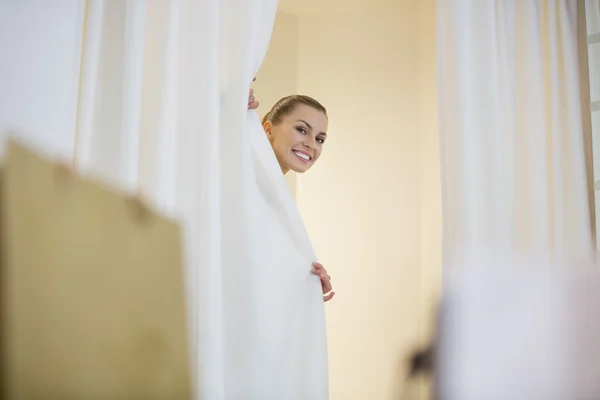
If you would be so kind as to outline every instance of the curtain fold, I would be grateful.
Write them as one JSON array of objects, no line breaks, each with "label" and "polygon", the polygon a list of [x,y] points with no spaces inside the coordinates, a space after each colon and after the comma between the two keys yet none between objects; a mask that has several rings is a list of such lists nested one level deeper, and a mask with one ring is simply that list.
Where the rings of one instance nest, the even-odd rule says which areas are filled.
[{"label": "curtain fold", "polygon": [[475,255],[513,255],[565,259],[591,257],[593,249],[589,199],[590,177],[586,168],[585,133],[581,117],[581,78],[579,74],[577,1],[557,0],[507,1],[446,0],[438,2],[438,55],[440,130],[442,166],[444,224],[444,257],[446,266],[458,263],[461,259]]},{"label": "curtain fold", "polygon": [[[75,8],[78,13],[60,15],[65,19],[80,16],[83,47],[75,50],[77,92],[76,109],[64,114],[75,127],[56,148],[72,148],[77,169],[132,194],[139,194],[165,214],[179,219],[183,229],[191,355],[198,400],[255,400],[275,399],[320,400],[328,398],[327,355],[323,299],[319,279],[311,274],[312,262],[317,261],[303,224],[256,113],[247,111],[248,90],[267,50],[277,9],[277,0],[103,0],[75,1],[63,4],[63,9]],[[22,13],[52,5],[36,0],[10,5]],[[18,130],[19,120],[12,125]]]}]

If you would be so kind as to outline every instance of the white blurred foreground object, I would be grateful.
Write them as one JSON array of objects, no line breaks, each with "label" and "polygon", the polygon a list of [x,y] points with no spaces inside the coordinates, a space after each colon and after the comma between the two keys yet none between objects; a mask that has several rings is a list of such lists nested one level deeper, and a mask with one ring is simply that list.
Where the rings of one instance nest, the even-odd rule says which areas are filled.
[{"label": "white blurred foreground object", "polygon": [[564,265],[551,264],[545,261],[516,262],[508,260],[465,264],[462,270],[449,274],[440,316],[437,369],[438,400],[534,400],[599,399],[600,392],[600,270],[595,262]]},{"label": "white blurred foreground object", "polygon": [[443,187],[444,268],[451,268],[455,260],[473,253],[493,251],[511,255],[525,253],[554,256],[569,260],[587,255],[593,251],[591,210],[593,205],[590,133],[585,131],[584,119],[589,119],[589,102],[586,77],[579,72],[585,67],[579,54],[585,46],[585,37],[582,33],[582,2],[561,0],[438,0],[438,52],[441,166]]},{"label": "white blurred foreground object", "polygon": [[0,0],[0,41],[6,44],[6,63],[1,64],[0,86],[10,90],[0,92],[0,125],[12,126],[29,145],[66,160],[74,157],[79,172],[97,177],[133,194],[140,193],[162,213],[180,219],[183,235],[191,358],[198,399],[207,400],[322,400],[328,397],[327,352],[323,298],[318,277],[309,272],[316,258],[295,204],[256,113],[247,111],[248,91],[267,50],[277,8],[277,0],[90,0],[86,1]]},{"label": "white blurred foreground object", "polygon": [[581,53],[584,46],[582,1],[550,0],[445,0],[437,2],[440,140],[443,193],[445,283],[438,336],[438,399],[443,400],[589,400],[600,399],[600,267],[591,259],[593,254],[590,136],[583,121],[589,118],[589,100]]}]

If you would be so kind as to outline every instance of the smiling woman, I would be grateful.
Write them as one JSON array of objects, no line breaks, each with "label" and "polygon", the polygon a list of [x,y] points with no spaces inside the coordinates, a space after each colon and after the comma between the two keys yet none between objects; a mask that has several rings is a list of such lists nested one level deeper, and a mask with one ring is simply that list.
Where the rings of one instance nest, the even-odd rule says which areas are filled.
[{"label": "smiling woman", "polygon": [[317,101],[311,97],[300,95],[294,95],[283,98],[277,102],[263,120],[263,127],[268,137],[282,171],[284,174],[291,170],[298,173],[306,172],[320,157],[327,135],[328,119],[326,109]]},{"label": "smiling woman", "polygon": [[[265,116],[262,120],[262,124],[283,174],[285,174],[291,170],[298,173],[306,172],[320,157],[327,136],[328,118],[326,109],[317,101],[310,97],[302,95],[292,95],[279,100]],[[325,303],[334,297],[335,293],[332,289],[331,278],[324,267],[319,262],[314,262],[312,266],[312,273],[320,278]],[[248,110],[257,109],[259,103],[254,96],[254,92],[251,88],[248,100]]]}]

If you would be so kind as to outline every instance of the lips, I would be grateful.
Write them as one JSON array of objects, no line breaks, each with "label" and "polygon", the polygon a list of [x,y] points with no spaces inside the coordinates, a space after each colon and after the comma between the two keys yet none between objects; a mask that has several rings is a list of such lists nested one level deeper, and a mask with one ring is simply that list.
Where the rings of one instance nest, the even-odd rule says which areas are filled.
[{"label": "lips", "polygon": [[292,153],[303,162],[307,163],[311,161],[312,159],[312,157],[307,153],[296,150],[292,150]]}]

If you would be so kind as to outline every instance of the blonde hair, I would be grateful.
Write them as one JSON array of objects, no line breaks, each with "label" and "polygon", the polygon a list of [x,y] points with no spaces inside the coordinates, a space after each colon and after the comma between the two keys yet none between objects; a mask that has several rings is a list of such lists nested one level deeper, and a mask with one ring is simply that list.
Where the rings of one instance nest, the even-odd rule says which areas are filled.
[{"label": "blonde hair", "polygon": [[293,112],[298,105],[303,104],[313,108],[318,111],[322,112],[327,118],[327,109],[316,100],[308,96],[302,95],[293,95],[281,98],[263,118],[262,122],[263,124],[268,121],[275,125],[279,124],[286,116]]}]

